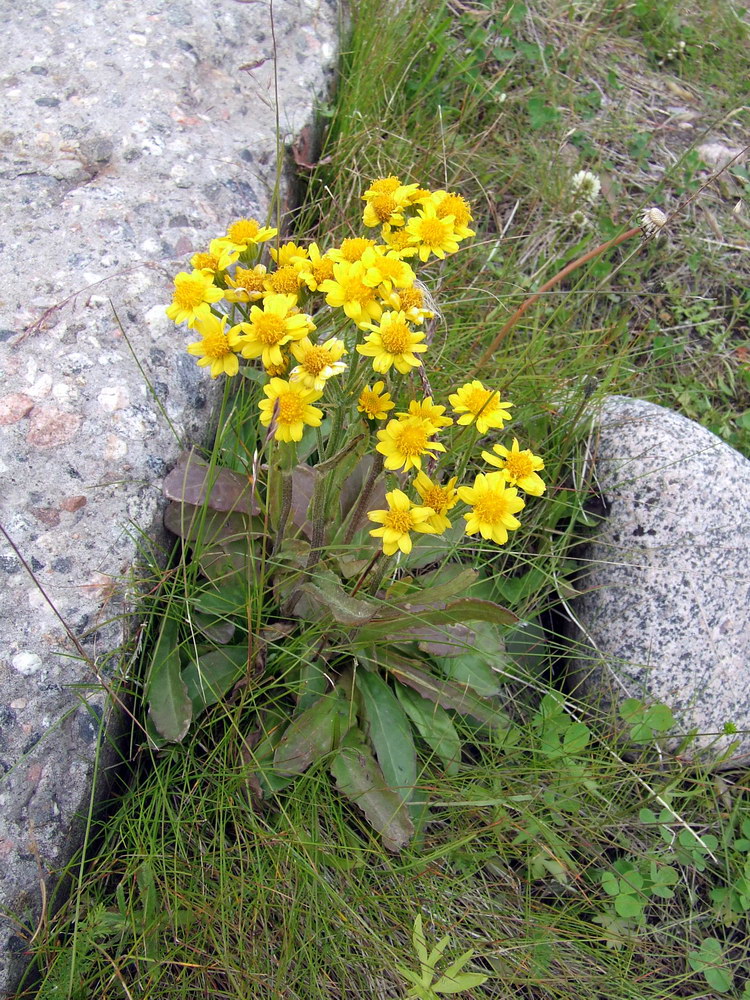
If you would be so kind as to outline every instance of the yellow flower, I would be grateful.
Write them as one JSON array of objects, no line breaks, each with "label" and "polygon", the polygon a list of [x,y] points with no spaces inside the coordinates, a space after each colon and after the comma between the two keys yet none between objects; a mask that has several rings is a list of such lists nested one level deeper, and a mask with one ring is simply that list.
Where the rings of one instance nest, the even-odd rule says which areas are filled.
[{"label": "yellow flower", "polygon": [[506,420],[510,420],[509,408],[514,405],[509,402],[501,402],[499,391],[485,388],[479,380],[474,380],[459,388],[456,393],[450,395],[449,400],[455,413],[463,414],[458,417],[458,424],[466,425],[476,421],[477,428],[480,434],[484,434],[491,428],[502,429]]},{"label": "yellow flower", "polygon": [[386,304],[396,311],[403,311],[410,322],[419,324],[425,320],[434,318],[435,312],[427,306],[427,298],[423,287],[418,283],[409,288],[402,288],[398,292],[394,290],[384,300]]},{"label": "yellow flower", "polygon": [[193,268],[197,270],[210,272],[212,274],[218,270],[218,255],[214,254],[210,252],[200,252],[196,253],[192,256],[190,261]]},{"label": "yellow flower", "polygon": [[400,206],[394,197],[389,194],[379,194],[368,200],[364,210],[362,222],[366,227],[371,228],[387,223],[395,227],[403,226],[405,222],[404,215],[399,210]]},{"label": "yellow flower", "polygon": [[277,295],[271,294],[265,298],[262,309],[257,306],[251,306],[249,322],[240,323],[238,328],[243,331],[242,344],[242,355],[246,358],[261,357],[264,367],[281,365],[283,358],[281,347],[289,342],[303,339],[311,329],[316,329],[307,315],[293,311],[295,300],[294,295]]},{"label": "yellow flower", "polygon": [[362,196],[364,200],[369,200],[374,197],[381,194],[392,194],[402,186],[401,181],[396,175],[390,175],[387,177],[379,178],[372,182],[370,186]]},{"label": "yellow flower", "polygon": [[311,291],[317,291],[324,280],[333,279],[333,261],[328,254],[321,254],[317,243],[311,243],[308,249],[308,257],[294,259],[293,264],[297,269],[300,277]]},{"label": "yellow flower", "polygon": [[334,278],[322,282],[318,289],[326,295],[326,303],[335,308],[343,308],[347,316],[361,327],[373,320],[379,319],[382,313],[382,306],[377,300],[374,289],[364,284],[365,269],[361,261],[354,262],[340,261],[334,264]]},{"label": "yellow flower", "polygon": [[275,439],[282,442],[301,441],[305,426],[318,427],[321,423],[323,411],[311,404],[320,398],[321,392],[305,388],[300,382],[292,383],[279,378],[273,378],[262,388],[267,397],[259,402],[261,424],[272,427]]},{"label": "yellow flower", "polygon": [[281,245],[278,249],[274,248],[270,248],[270,254],[272,258],[276,263],[278,268],[286,267],[293,264],[296,259],[305,259],[308,255],[307,249],[292,242],[289,242]]},{"label": "yellow flower", "polygon": [[472,220],[470,206],[461,195],[445,191],[436,191],[433,196],[437,217],[441,219],[451,216],[454,221],[455,234],[458,239],[464,239],[475,235],[475,232],[467,227]]},{"label": "yellow flower", "polygon": [[513,515],[525,506],[516,489],[507,487],[504,474],[500,472],[485,474],[477,474],[473,487],[458,487],[459,498],[473,509],[463,516],[467,522],[466,532],[470,535],[480,532],[483,538],[490,539],[500,545],[508,541],[508,530],[516,530],[521,524]]},{"label": "yellow flower", "polygon": [[290,345],[291,352],[299,363],[290,373],[289,382],[300,382],[307,388],[323,391],[327,379],[346,370],[346,364],[339,359],[346,353],[344,342],[340,339],[332,338],[320,345],[315,345],[306,337]]},{"label": "yellow flower", "polygon": [[426,397],[423,401],[412,400],[409,405],[408,413],[398,413],[397,416],[402,417],[414,416],[428,420],[433,427],[435,433],[444,427],[451,426],[453,422],[452,418],[443,416],[447,407],[433,404],[432,397]]},{"label": "yellow flower", "polygon": [[328,255],[332,261],[337,262],[342,261],[353,263],[361,259],[365,251],[371,248],[375,245],[375,240],[362,237],[356,237],[354,238],[347,238],[343,240],[340,248],[334,248],[328,251]]},{"label": "yellow flower", "polygon": [[427,351],[427,345],[420,342],[424,339],[425,333],[409,328],[404,312],[388,312],[383,315],[379,326],[367,324],[371,332],[362,345],[357,345],[356,350],[364,356],[372,357],[374,371],[385,374],[393,364],[401,374],[406,374],[413,367],[419,367],[420,361],[415,355]]},{"label": "yellow flower", "polygon": [[407,495],[400,490],[396,489],[386,494],[387,510],[379,510],[368,512],[368,519],[382,526],[370,531],[370,536],[382,538],[384,555],[393,555],[399,550],[407,555],[412,549],[411,532],[432,533],[429,521],[434,512],[429,508],[414,505]]},{"label": "yellow flower", "polygon": [[375,449],[385,456],[385,468],[391,471],[400,469],[407,472],[409,468],[421,469],[421,456],[434,457],[433,452],[446,450],[443,444],[429,440],[435,432],[432,423],[422,418],[409,416],[405,418],[390,420],[385,429],[377,432],[378,442]]},{"label": "yellow flower", "polygon": [[167,316],[176,324],[187,323],[188,327],[194,327],[199,319],[211,315],[211,304],[223,299],[223,290],[213,285],[213,276],[201,270],[194,269],[191,273],[181,272],[176,275],[174,281],[175,288],[172,302],[166,309]]},{"label": "yellow flower", "polygon": [[455,488],[456,477],[451,478],[444,487],[434,482],[421,470],[414,480],[414,486],[422,501],[423,505],[431,509],[432,513],[429,523],[435,533],[441,534],[451,527],[451,521],[446,515],[447,511],[453,508],[458,501],[458,494]]},{"label": "yellow flower", "polygon": [[233,376],[238,373],[239,367],[236,351],[239,347],[241,339],[236,326],[226,331],[227,317],[218,318],[211,314],[196,320],[195,327],[201,338],[199,341],[191,343],[187,346],[188,353],[199,358],[197,364],[202,367],[210,366],[211,377],[215,378],[222,374]]},{"label": "yellow flower", "polygon": [[365,413],[368,418],[376,420],[386,419],[389,410],[393,409],[395,405],[388,392],[383,392],[384,386],[384,381],[377,381],[371,386],[365,387],[360,395],[357,408],[359,412]]},{"label": "yellow flower", "polygon": [[283,376],[287,371],[289,367],[289,358],[286,352],[282,351],[282,360],[281,364],[277,364],[265,366],[266,373],[271,377]]},{"label": "yellow flower", "polygon": [[246,252],[248,248],[271,239],[277,235],[277,229],[262,226],[257,220],[250,218],[242,218],[228,225],[226,236],[212,242],[211,247],[212,252],[219,252],[219,269],[225,269],[237,260],[241,254]]},{"label": "yellow flower", "polygon": [[412,243],[410,234],[404,229],[400,227],[394,228],[388,223],[384,223],[381,229],[381,236],[384,242],[393,252],[397,252],[402,257],[407,257],[414,256],[417,252],[417,248]]},{"label": "yellow flower", "polygon": [[363,282],[370,287],[380,287],[383,294],[389,294],[394,287],[406,289],[412,286],[416,280],[415,273],[406,261],[402,260],[399,254],[381,247],[371,247],[363,253],[361,260],[366,269]]},{"label": "yellow flower", "polygon": [[227,287],[225,291],[225,297],[227,301],[244,303],[257,301],[265,295],[265,285],[267,277],[265,265],[258,265],[251,269],[247,269],[237,266],[233,276],[226,275]]},{"label": "yellow flower", "polygon": [[494,455],[487,451],[482,451],[482,458],[491,465],[501,470],[507,482],[512,486],[518,486],[529,495],[540,496],[544,493],[546,487],[544,482],[537,472],[544,469],[544,461],[539,457],[534,455],[529,449],[519,450],[518,441],[514,437],[511,450],[499,444],[493,446]]},{"label": "yellow flower", "polygon": [[421,261],[426,262],[431,253],[442,259],[448,254],[456,252],[459,247],[456,235],[453,216],[438,217],[434,203],[429,202],[419,211],[418,215],[406,224],[407,231],[418,248],[418,254]]},{"label": "yellow flower", "polygon": [[266,275],[265,288],[272,293],[297,296],[302,279],[301,274],[294,265],[286,265]]}]

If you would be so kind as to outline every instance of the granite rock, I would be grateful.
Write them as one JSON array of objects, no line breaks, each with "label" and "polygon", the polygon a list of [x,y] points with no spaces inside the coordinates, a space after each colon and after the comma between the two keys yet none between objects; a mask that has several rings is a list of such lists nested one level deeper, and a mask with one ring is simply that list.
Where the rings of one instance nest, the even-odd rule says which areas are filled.
[{"label": "granite rock", "polygon": [[[590,697],[619,700],[628,697],[665,702],[673,711],[683,734],[695,730],[699,735],[688,751],[718,757],[735,744],[732,757],[736,761],[750,751],[750,461],[709,431],[678,413],[645,401],[615,396],[607,398],[595,419],[592,441],[593,480],[606,514],[580,554],[584,569],[577,588],[583,593],[573,601],[578,645],[575,666],[581,689]],[[723,733],[726,722],[739,728],[736,736]]]},{"label": "granite rock", "polygon": [[218,388],[182,349],[192,336],[176,330],[164,314],[175,274],[233,219],[251,214],[265,219],[276,184],[275,64],[282,142],[289,142],[311,121],[315,99],[326,93],[336,49],[336,0],[275,0],[275,51],[269,2],[218,3],[213,0],[154,0],[147,4],[102,0],[32,1],[11,7],[4,21],[3,122],[0,128],[0,274],[0,520],[12,543],[0,536],[0,914],[0,972],[0,995],[14,987],[38,915],[40,875],[52,882],[75,846],[94,785],[95,761],[106,771],[118,716],[106,691],[123,661],[117,650],[139,632],[131,613],[138,588],[133,568],[140,544],[160,545],[160,480],[183,446],[210,436]]}]

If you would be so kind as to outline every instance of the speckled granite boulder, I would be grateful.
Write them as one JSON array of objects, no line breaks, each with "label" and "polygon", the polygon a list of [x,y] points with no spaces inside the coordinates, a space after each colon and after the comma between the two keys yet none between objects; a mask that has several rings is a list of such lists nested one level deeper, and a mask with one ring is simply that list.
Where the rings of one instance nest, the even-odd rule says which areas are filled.
[{"label": "speckled granite boulder", "polygon": [[[583,689],[589,696],[610,698],[641,697],[670,705],[684,733],[695,729],[700,735],[688,752],[709,748],[714,759],[738,742],[731,759],[738,760],[750,752],[750,461],[695,422],[650,402],[609,396],[595,422],[592,444],[594,481],[608,513],[581,555],[586,569],[578,585],[585,592],[573,602],[581,645],[576,665]],[[733,723],[741,732],[732,736],[723,734],[725,723]]]},{"label": "speckled granite boulder", "polygon": [[[152,0],[147,4],[108,0],[32,1],[8,7],[3,23],[0,219],[0,520],[21,554],[0,537],[0,915],[0,965],[0,995],[12,988],[39,911],[39,879],[63,865],[79,834],[78,817],[87,813],[100,734],[113,715],[104,689],[120,661],[115,651],[134,630],[129,615],[136,586],[130,575],[138,547],[147,537],[159,544],[160,479],[185,442],[208,437],[218,388],[182,349],[191,338],[177,331],[164,315],[174,273],[187,265],[188,256],[244,214],[265,217],[276,181],[273,52],[269,4],[194,0]],[[336,45],[336,0],[275,0],[274,9],[281,129],[287,142],[311,120],[314,99],[326,91]]]}]

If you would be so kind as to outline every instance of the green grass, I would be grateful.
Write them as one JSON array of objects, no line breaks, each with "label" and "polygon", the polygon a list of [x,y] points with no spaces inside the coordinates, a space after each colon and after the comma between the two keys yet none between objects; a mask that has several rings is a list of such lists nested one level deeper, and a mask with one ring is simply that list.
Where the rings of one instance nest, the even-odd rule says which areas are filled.
[{"label": "green grass", "polygon": [[[715,773],[658,750],[658,717],[635,705],[628,716],[555,694],[567,645],[559,617],[573,591],[575,545],[592,524],[584,450],[590,405],[608,392],[638,395],[681,410],[750,453],[750,303],[743,219],[730,211],[749,183],[741,167],[710,181],[693,150],[716,120],[736,144],[749,114],[739,109],[746,80],[739,7],[721,0],[694,9],[674,3],[405,3],[359,0],[333,106],[322,111],[327,130],[320,164],[306,179],[306,199],[292,221],[298,238],[336,239],[359,230],[360,192],[373,177],[394,173],[427,186],[459,189],[475,208],[477,240],[427,272],[441,311],[430,354],[435,397],[453,389],[516,307],[567,262],[628,227],[649,203],[675,214],[664,239],[644,246],[634,241],[584,267],[528,311],[481,373],[515,402],[512,431],[545,457],[550,499],[527,507],[522,527],[502,550],[465,538],[460,558],[483,570],[498,597],[529,623],[530,644],[513,648],[503,692],[513,724],[498,733],[456,719],[468,749],[454,775],[422,744],[418,784],[429,791],[432,818],[411,847],[393,856],[334,789],[324,759],[277,795],[261,798],[248,763],[295,693],[315,632],[269,641],[266,669],[201,718],[182,743],[154,752],[144,745],[137,699],[133,759],[80,856],[69,866],[75,889],[45,920],[33,945],[43,998],[295,998],[404,997],[408,987],[397,969],[418,967],[410,935],[420,913],[429,944],[449,934],[446,963],[473,948],[470,970],[489,976],[463,996],[632,1000],[750,995],[744,981],[750,962],[750,807],[746,772]],[[164,615],[184,621],[200,583],[196,560],[183,553],[153,578],[165,584],[144,607],[154,641]],[[213,454],[221,464],[244,470],[256,445],[249,395],[240,393]],[[571,224],[570,176],[581,168],[596,171],[605,187],[583,230]],[[672,102],[701,113],[689,131],[657,110]],[[252,612],[260,621],[259,578],[247,580]],[[659,67],[659,62],[684,36],[685,52]],[[377,52],[378,72],[362,71]],[[142,675],[128,681],[137,697]]]}]

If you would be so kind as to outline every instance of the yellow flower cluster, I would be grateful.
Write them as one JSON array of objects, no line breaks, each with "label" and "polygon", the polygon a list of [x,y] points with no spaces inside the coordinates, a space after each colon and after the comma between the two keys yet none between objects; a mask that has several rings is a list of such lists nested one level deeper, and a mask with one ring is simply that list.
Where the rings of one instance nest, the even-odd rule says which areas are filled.
[{"label": "yellow flower cluster", "polygon": [[[368,513],[386,555],[411,551],[413,533],[443,533],[452,525],[448,513],[461,501],[467,506],[466,531],[503,544],[519,523],[514,515],[525,506],[517,490],[537,496],[543,493],[542,460],[527,450],[495,444],[481,456],[498,471],[477,475],[472,486],[430,478],[446,448],[436,437],[452,425],[459,435],[470,424],[480,436],[504,427],[513,405],[476,379],[459,387],[448,398],[454,417],[430,396],[409,399],[407,410],[390,415],[397,405],[390,394],[410,395],[411,380],[397,378],[420,371],[425,384],[424,357],[429,348],[425,322],[436,317],[428,291],[417,278],[414,267],[456,252],[461,242],[473,236],[471,208],[460,194],[442,190],[431,191],[390,176],[376,179],[364,193],[363,227],[378,234],[352,237],[325,251],[316,244],[279,243],[277,230],[250,218],[234,221],[223,235],[191,259],[192,271],[177,274],[167,316],[198,334],[186,349],[214,376],[238,374],[241,360],[261,366],[266,376],[258,417],[269,438],[285,443],[301,441],[306,428],[319,428],[325,411],[314,404],[323,397],[330,379],[340,380],[329,409],[355,404],[387,474],[414,473],[415,502],[399,487],[385,494],[388,508]],[[368,386],[356,363],[360,356],[369,360],[378,379]],[[378,430],[375,421],[388,421]]]}]

